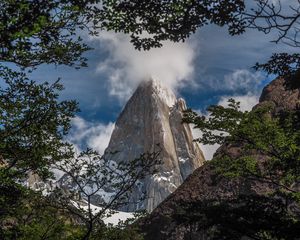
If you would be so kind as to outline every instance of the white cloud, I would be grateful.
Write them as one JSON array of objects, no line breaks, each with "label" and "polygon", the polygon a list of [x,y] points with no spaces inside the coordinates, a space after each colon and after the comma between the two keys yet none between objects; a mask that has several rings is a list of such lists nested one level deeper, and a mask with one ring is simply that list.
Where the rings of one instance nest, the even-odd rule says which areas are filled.
[{"label": "white cloud", "polygon": [[262,72],[253,72],[246,69],[236,69],[234,70],[233,70],[229,73],[218,78],[210,78],[209,76],[206,78],[202,78],[206,80],[204,81],[206,82],[201,82],[202,86],[202,88],[206,89],[207,88],[217,91],[221,91],[242,92],[255,92],[259,90],[262,82],[266,77]]},{"label": "white cloud", "polygon": [[76,116],[76,117],[72,119],[72,128],[70,133],[67,139],[74,144],[76,148],[82,149],[88,147],[93,148],[91,149],[96,150],[101,154],[103,154],[105,149],[108,145],[112,132],[114,128],[115,124],[111,122],[107,124],[89,122],[80,117]]},{"label": "white cloud", "polygon": [[223,87],[228,90],[251,90],[256,89],[259,84],[260,84],[264,77],[263,76],[260,72],[255,72],[253,73],[248,70],[244,69],[238,69],[229,74],[225,75],[224,78]]},{"label": "white cloud", "polygon": [[223,96],[217,104],[225,107],[228,106],[228,100],[232,97],[235,101],[240,102],[240,110],[243,111],[250,111],[253,107],[253,106],[257,104],[259,100],[259,96],[251,93],[246,94],[248,95],[232,96]]},{"label": "white cloud", "polygon": [[264,79],[264,75],[260,72],[255,72],[253,73],[246,69],[238,69],[229,74],[224,76],[224,84],[226,89],[236,91],[240,90],[247,91],[247,94],[241,95],[221,96],[219,101],[216,105],[228,106],[228,100],[231,98],[235,99],[238,102],[240,102],[240,109],[243,111],[250,111],[253,107],[253,106],[257,104],[259,100],[259,96],[261,89],[261,84]]},{"label": "white cloud", "polygon": [[108,58],[104,61],[99,63],[97,71],[102,74],[106,74],[109,78],[110,94],[116,96],[121,100],[126,100],[130,95],[135,87],[142,81],[151,77],[155,78],[161,81],[167,86],[175,90],[187,83],[193,83],[192,78],[194,71],[194,60],[196,56],[195,50],[196,44],[191,41],[192,40],[182,43],[175,43],[168,41],[164,42],[162,48],[151,49],[150,51],[139,51],[135,49],[130,42],[130,38],[126,35],[118,33],[106,32],[102,32],[99,36],[91,39],[95,41],[98,41],[102,50],[104,49],[108,51]]}]

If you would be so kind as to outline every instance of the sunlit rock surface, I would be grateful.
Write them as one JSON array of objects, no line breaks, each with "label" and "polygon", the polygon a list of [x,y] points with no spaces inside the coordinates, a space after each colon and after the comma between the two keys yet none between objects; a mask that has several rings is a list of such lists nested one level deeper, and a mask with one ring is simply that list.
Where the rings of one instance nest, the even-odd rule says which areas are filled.
[{"label": "sunlit rock surface", "polygon": [[[129,100],[124,109],[117,120],[116,125],[111,137],[109,145],[105,152],[108,159],[116,161],[129,161],[138,157],[143,153],[148,152],[152,152],[158,150],[157,144],[161,147],[160,159],[162,163],[158,168],[158,173],[148,177],[142,181],[140,186],[134,189],[129,200],[131,203],[122,208],[123,211],[133,211],[141,209],[145,209],[151,211],[181,184],[194,170],[202,165],[204,161],[203,154],[197,143],[193,142],[190,126],[182,123],[183,110],[187,109],[184,99],[177,99],[172,91],[163,86],[160,82],[152,79],[142,83],[137,89]],[[143,201],[139,201],[143,192],[146,192],[146,197]],[[118,152],[114,154],[109,154],[112,152]]]}]

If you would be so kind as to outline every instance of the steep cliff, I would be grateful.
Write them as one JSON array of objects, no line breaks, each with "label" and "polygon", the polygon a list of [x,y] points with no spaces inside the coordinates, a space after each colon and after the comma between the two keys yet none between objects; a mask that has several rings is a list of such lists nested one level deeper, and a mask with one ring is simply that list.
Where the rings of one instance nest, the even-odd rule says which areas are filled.
[{"label": "steep cliff", "polygon": [[[270,183],[246,179],[230,179],[218,175],[210,164],[206,164],[196,170],[188,177],[185,182],[153,211],[150,216],[139,222],[141,230],[145,235],[145,240],[204,240],[211,239],[207,236],[207,232],[199,229],[203,229],[203,225],[210,221],[221,223],[225,226],[238,223],[236,220],[233,224],[227,214],[224,220],[217,210],[216,200],[224,200],[232,206],[241,206],[244,204],[239,196],[255,196],[260,197],[267,192],[273,191],[276,187]],[[270,104],[274,106],[273,111],[278,112],[284,110],[292,110],[299,109],[300,105],[300,86],[293,83],[289,79],[277,78],[264,88],[259,103],[256,107],[266,104]],[[218,150],[216,154],[226,154],[234,158],[240,155],[240,146],[235,146],[223,145]],[[257,201],[252,201],[256,209],[260,210],[265,213],[267,206],[257,206]],[[246,208],[245,214],[253,214],[250,203]],[[181,212],[185,208],[189,209],[189,206],[193,206],[194,212]],[[258,160],[265,158],[257,153],[253,153]],[[259,211],[254,214],[254,221],[258,219]],[[226,212],[225,204],[221,210]],[[241,229],[246,226],[235,226]],[[199,222],[201,218],[207,221]],[[256,239],[254,238],[241,238],[244,239]],[[208,205],[211,209],[208,213]],[[270,215],[275,219],[277,217]],[[233,239],[242,239],[237,237]],[[194,221],[191,216],[195,217]],[[221,239],[229,239],[227,238],[218,238]]]},{"label": "steep cliff", "polygon": [[[128,102],[117,120],[116,125],[105,153],[106,158],[117,162],[122,161],[129,161],[138,157],[145,152],[152,152],[157,150],[157,143],[161,149],[160,157],[161,163],[157,168],[159,172],[144,179],[139,186],[134,189],[129,200],[130,203],[121,209],[125,211],[133,211],[141,209],[145,209],[151,211],[181,184],[192,172],[203,164],[204,160],[202,152],[197,144],[193,140],[192,134],[189,125],[181,123],[183,112],[186,108],[184,99],[176,99],[174,93],[165,87],[159,82],[152,79],[140,85]],[[142,201],[139,200],[144,191],[147,197]]]}]

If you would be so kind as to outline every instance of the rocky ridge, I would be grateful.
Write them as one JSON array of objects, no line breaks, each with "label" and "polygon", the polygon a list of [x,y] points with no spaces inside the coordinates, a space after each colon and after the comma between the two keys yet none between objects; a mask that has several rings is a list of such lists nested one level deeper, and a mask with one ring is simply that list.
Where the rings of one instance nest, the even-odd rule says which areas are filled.
[{"label": "rocky ridge", "polygon": [[[128,202],[133,202],[119,209],[120,211],[132,212],[138,210],[146,210],[150,212],[171,193],[176,190],[191,173],[203,164],[204,160],[203,154],[197,143],[193,142],[193,136],[189,125],[182,123],[183,112],[186,108],[186,103],[182,98],[176,99],[175,94],[169,89],[165,87],[158,81],[152,79],[144,82],[139,86],[124,108],[117,120],[110,140],[109,145],[105,151],[104,158],[111,162],[129,161],[139,157],[142,153],[160,151],[159,159],[161,163],[157,168],[157,173],[142,180],[134,189]],[[78,186],[64,173],[57,169],[53,169],[55,180],[44,182],[35,174],[30,174],[24,184],[35,190],[41,190],[45,195],[57,188],[67,192],[71,189],[79,192]],[[111,189],[103,189],[91,197],[91,202],[95,205],[102,206],[104,202],[109,202],[114,193]],[[140,202],[141,196],[146,193],[146,199]],[[94,187],[92,183],[86,187]]]},{"label": "rocky ridge", "polygon": [[[140,186],[135,187],[129,200],[131,203],[122,208],[123,211],[133,211],[144,209],[150,212],[171,193],[176,190],[191,173],[203,164],[204,160],[204,156],[197,143],[193,142],[193,136],[189,125],[182,123],[183,112],[186,108],[185,102],[182,98],[176,99],[174,93],[165,87],[158,81],[152,79],[141,84],[129,100],[124,109],[118,118],[108,146],[105,152],[106,158],[115,162],[126,161],[139,157],[141,153],[157,151],[157,144],[161,149],[159,157],[162,165],[157,166],[157,173],[142,180]],[[144,201],[139,201],[141,195],[146,191],[146,197]]]},{"label": "rocky ridge", "polygon": [[[204,223],[199,222],[193,225],[189,225],[182,219],[184,215],[181,215],[178,219],[179,211],[184,206],[196,206],[198,210],[198,216],[207,214],[205,206],[217,199],[225,199],[228,201],[236,201],[238,196],[252,194],[259,196],[275,187],[268,184],[254,181],[248,181],[244,179],[229,179],[217,175],[211,165],[206,164],[196,170],[188,177],[182,185],[165,200],[152,212],[150,216],[139,222],[141,231],[143,232],[145,240],[199,240],[205,240],[209,239],[205,231],[199,231],[199,226]],[[256,107],[266,104],[270,104],[274,106],[274,111],[278,112],[282,110],[291,110],[300,108],[300,86],[291,86],[289,79],[277,78],[264,88],[258,105]],[[238,146],[233,146],[223,145],[217,150],[216,155],[225,153],[232,157],[236,157],[240,154]],[[210,216],[213,218],[221,218],[221,216]],[[229,221],[229,219],[224,219],[224,222]],[[263,156],[257,155],[257,159]]]}]

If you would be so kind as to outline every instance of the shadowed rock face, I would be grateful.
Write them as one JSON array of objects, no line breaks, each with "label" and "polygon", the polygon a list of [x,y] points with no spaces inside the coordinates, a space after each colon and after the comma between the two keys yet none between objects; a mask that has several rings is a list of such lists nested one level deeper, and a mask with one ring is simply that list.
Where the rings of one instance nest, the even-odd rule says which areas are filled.
[{"label": "shadowed rock face", "polygon": [[[203,164],[204,160],[203,154],[198,145],[193,140],[192,134],[189,125],[181,123],[183,114],[182,111],[186,109],[185,101],[182,99],[176,99],[174,93],[160,84],[158,81],[152,80],[141,84],[130,99],[117,120],[116,125],[111,137],[109,145],[105,152],[108,159],[116,161],[129,161],[138,157],[143,153],[157,151],[157,144],[161,147],[160,159],[162,163],[158,168],[158,173],[148,177],[142,181],[140,186],[135,188],[128,202],[134,202],[122,208],[123,211],[133,211],[141,209],[145,209],[151,211],[181,184],[192,172]],[[146,192],[147,197],[143,202],[139,201],[143,192]]]},{"label": "shadowed rock face", "polygon": [[[200,222],[193,225],[188,225],[181,219],[176,219],[181,208],[187,206],[192,206],[199,211],[199,214],[207,214],[205,209],[200,206],[205,206],[216,199],[230,201],[236,201],[238,196],[252,195],[261,197],[263,193],[273,190],[274,186],[264,183],[242,179],[238,179],[230,180],[217,175],[214,170],[209,164],[205,165],[195,170],[193,174],[188,177],[183,184],[154,210],[149,217],[142,219],[139,223],[141,231],[145,234],[144,240],[205,240],[209,239],[205,231],[199,231]],[[291,110],[299,108],[300,96],[300,87],[291,85],[289,81],[282,78],[278,78],[265,87],[260,98],[260,102],[257,106],[265,104],[272,104],[275,108],[276,112],[284,110]],[[220,154],[225,153],[233,157],[237,157],[240,153],[241,149],[237,146],[223,145],[218,150],[216,154]],[[260,160],[264,157],[258,154],[254,156]],[[212,216],[217,218],[222,216]]]}]

